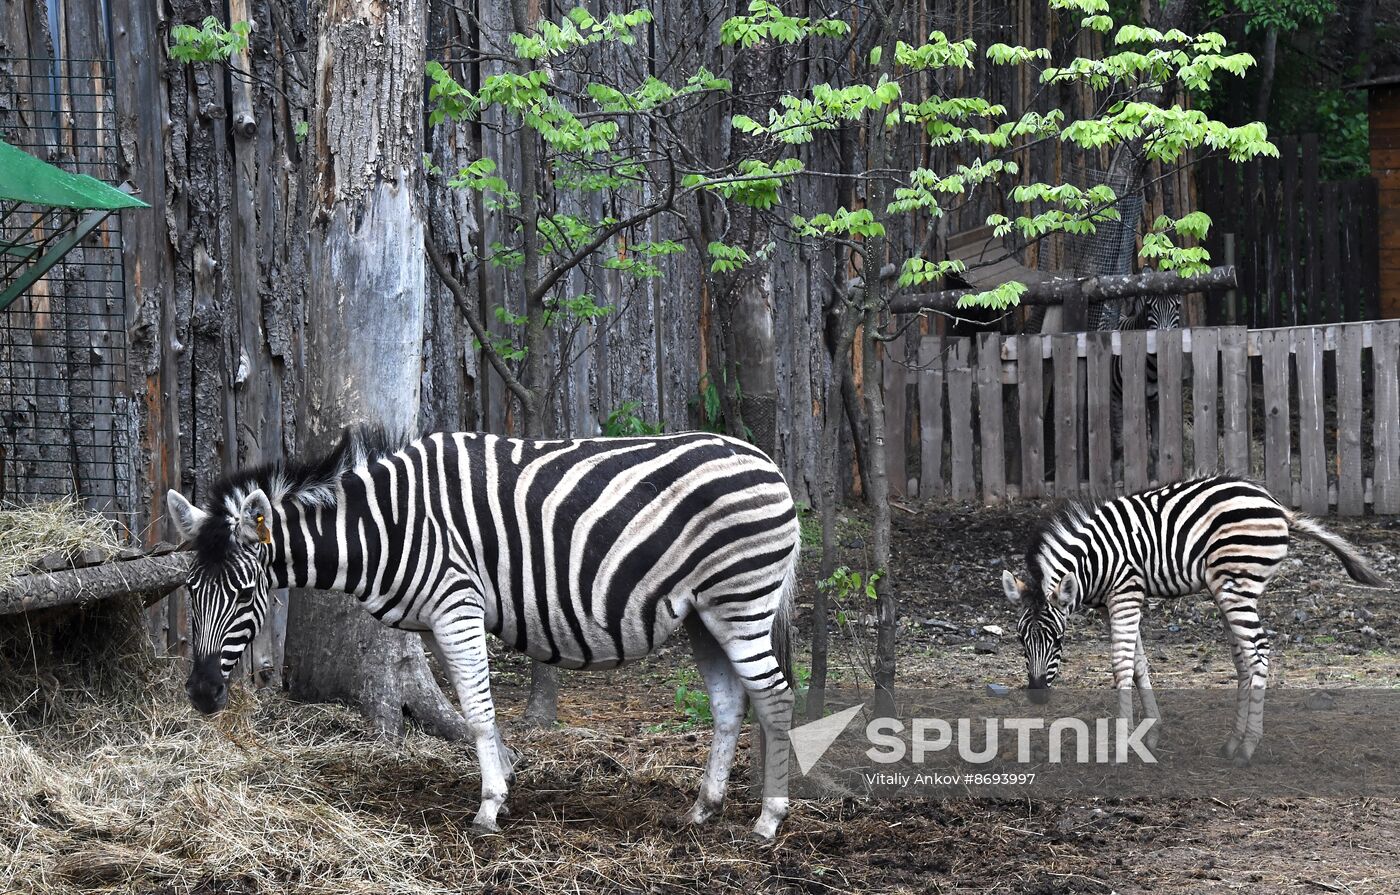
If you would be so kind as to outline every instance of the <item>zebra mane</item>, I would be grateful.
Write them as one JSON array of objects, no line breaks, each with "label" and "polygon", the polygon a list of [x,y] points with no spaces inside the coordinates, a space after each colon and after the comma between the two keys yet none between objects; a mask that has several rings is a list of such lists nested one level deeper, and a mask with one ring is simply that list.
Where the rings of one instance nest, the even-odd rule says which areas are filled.
[{"label": "zebra mane", "polygon": [[406,443],[406,439],[391,434],[379,427],[353,426],[346,428],[333,448],[322,456],[307,461],[279,460],[232,472],[215,483],[207,503],[211,516],[195,538],[197,560],[202,564],[216,565],[227,559],[234,544],[233,525],[244,499],[257,489],[262,489],[273,504],[292,502],[305,506],[323,506],[334,500],[334,485],[345,473],[394,453]]},{"label": "zebra mane", "polygon": [[1043,571],[1040,560],[1047,543],[1051,539],[1062,542],[1073,540],[1094,515],[1096,508],[1071,501],[1054,513],[1037,528],[1028,545],[1025,560],[1028,588],[1033,601],[1040,602],[1044,600]]}]

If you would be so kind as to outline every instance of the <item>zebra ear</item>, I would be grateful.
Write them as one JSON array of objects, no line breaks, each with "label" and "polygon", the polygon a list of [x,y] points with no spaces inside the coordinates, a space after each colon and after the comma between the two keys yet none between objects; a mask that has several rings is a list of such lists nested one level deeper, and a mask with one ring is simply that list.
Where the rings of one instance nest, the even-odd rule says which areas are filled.
[{"label": "zebra ear", "polygon": [[1010,570],[1004,570],[1002,577],[1002,582],[1005,595],[1009,602],[1016,604],[1020,604],[1025,586]]},{"label": "zebra ear", "polygon": [[1056,587],[1055,598],[1062,610],[1069,611],[1076,602],[1078,595],[1078,584],[1076,576],[1071,573],[1064,576]]},{"label": "zebra ear", "polygon": [[192,540],[210,514],[195,506],[180,493],[172,489],[167,492],[167,511],[181,539],[185,541]]},{"label": "zebra ear", "polygon": [[239,507],[237,529],[237,535],[240,540],[248,544],[268,544],[272,541],[270,528],[271,516],[270,502],[263,489],[255,489],[244,497]]}]

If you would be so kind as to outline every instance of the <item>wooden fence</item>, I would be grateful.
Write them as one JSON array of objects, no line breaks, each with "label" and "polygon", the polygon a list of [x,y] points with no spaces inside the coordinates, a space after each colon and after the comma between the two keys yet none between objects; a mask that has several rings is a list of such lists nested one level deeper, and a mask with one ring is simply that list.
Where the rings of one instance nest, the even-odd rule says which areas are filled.
[{"label": "wooden fence", "polygon": [[1379,285],[1378,210],[1376,181],[1370,178],[1336,181],[1319,179],[1317,135],[1278,138],[1279,157],[1255,159],[1238,165],[1220,158],[1203,163],[1197,177],[1202,208],[1214,221],[1206,245],[1216,263],[1234,263],[1239,275],[1239,291],[1224,301],[1210,303],[1206,321],[1213,325],[1236,324],[1259,327],[1363,321],[1378,317]]},{"label": "wooden fence", "polygon": [[[885,447],[892,494],[999,502],[1022,497],[1105,498],[1182,478],[1196,471],[1222,471],[1257,478],[1282,500],[1312,513],[1400,513],[1400,320],[1323,326],[1250,330],[1240,327],[1008,336],[988,332],[975,339],[921,337],[916,350],[891,342],[884,368],[889,434]],[[1114,379],[1121,379],[1121,447],[1113,443]]]}]

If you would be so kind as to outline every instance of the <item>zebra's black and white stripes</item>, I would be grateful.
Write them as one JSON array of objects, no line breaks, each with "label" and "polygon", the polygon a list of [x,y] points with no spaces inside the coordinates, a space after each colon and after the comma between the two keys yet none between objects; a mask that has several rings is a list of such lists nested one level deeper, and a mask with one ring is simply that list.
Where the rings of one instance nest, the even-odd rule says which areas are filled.
[{"label": "zebra's black and white stripes", "polygon": [[310,465],[268,467],[235,475],[219,485],[206,513],[172,491],[169,511],[198,552],[190,579],[195,665],[187,688],[196,707],[213,712],[225,703],[227,676],[261,624],[271,586],[311,587],[352,593],[383,624],[421,632],[453,680],[481,759],[483,784],[477,824],[494,830],[511,768],[495,723],[486,656],[486,633],[542,661],[574,668],[610,667],[647,654],[685,624],[711,695],[716,740],[691,820],[706,821],[722,800],[747,702],[751,700],[765,735],[765,799],[755,833],[771,838],[787,810],[788,730],[793,702],[788,631],[799,541],[795,506],[780,472],[764,454],[741,441],[704,433],[649,438],[524,441],[480,434],[438,433],[393,451],[362,433],[348,433],[333,453]]},{"label": "zebra's black and white stripes", "polygon": [[1321,542],[1336,554],[1353,580],[1375,587],[1385,584],[1351,545],[1316,522],[1281,505],[1264,488],[1249,481],[1217,476],[1182,482],[1113,500],[1091,510],[1073,505],[1053,518],[1033,539],[1026,554],[1027,580],[1003,572],[1003,586],[1008,597],[1024,606],[1018,626],[1032,695],[1043,694],[1058,674],[1067,615],[1081,609],[1098,609],[1111,624],[1113,685],[1122,693],[1121,711],[1131,717],[1133,688],[1139,690],[1147,716],[1158,717],[1139,628],[1147,597],[1178,597],[1207,589],[1219,608],[1236,667],[1240,691],[1235,725],[1221,752],[1247,765],[1262,734],[1263,701],[1269,675],[1269,644],[1258,614],[1258,599],[1287,554],[1290,531]]}]

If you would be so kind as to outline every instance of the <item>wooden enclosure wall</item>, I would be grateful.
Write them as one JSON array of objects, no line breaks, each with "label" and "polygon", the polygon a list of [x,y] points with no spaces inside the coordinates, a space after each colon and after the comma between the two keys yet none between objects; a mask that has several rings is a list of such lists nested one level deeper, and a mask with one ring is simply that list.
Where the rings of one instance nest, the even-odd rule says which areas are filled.
[{"label": "wooden enclosure wall", "polygon": [[[1341,181],[1320,180],[1318,136],[1275,138],[1280,157],[1255,159],[1239,165],[1218,158],[1202,164],[1199,175],[1202,207],[1212,218],[1212,227],[1206,246],[1217,261],[1236,264],[1240,288],[1232,295],[1210,303],[1209,323],[1263,327],[1362,321],[1395,314],[1381,314],[1379,275],[1380,260],[1377,180],[1369,178]],[[1227,238],[1233,242],[1233,253],[1227,247]]]},{"label": "wooden enclosure wall", "polygon": [[[1400,513],[1400,320],[1325,326],[1249,330],[1239,327],[1008,336],[987,333],[975,339],[920,338],[917,366],[885,365],[892,419],[909,421],[904,431],[893,430],[886,449],[891,481],[908,496],[941,497],[995,504],[1018,498],[1108,498],[1207,471],[1255,477],[1285,503],[1316,514]],[[1113,382],[1121,376],[1122,410],[1121,447],[1112,443]],[[1156,363],[1156,397],[1149,400],[1149,363]]]},{"label": "wooden enclosure wall", "polygon": [[[112,60],[112,107],[117,123],[117,179],[130,181],[152,209],[122,215],[128,354],[126,378],[113,387],[130,399],[133,461],[130,514],[142,539],[174,539],[162,506],[170,487],[199,500],[231,468],[299,453],[292,416],[299,405],[305,315],[308,158],[296,134],[311,110],[316,33],[303,0],[64,0],[11,0],[0,13],[0,71],[14,59],[71,56]],[[638,401],[637,414],[675,431],[695,427],[700,376],[717,367],[709,334],[715,323],[703,248],[692,246],[685,254],[661,259],[662,277],[635,284],[597,266],[583,265],[560,289],[591,292],[618,310],[571,349],[548,426],[558,434],[590,434],[623,401]],[[850,276],[830,247],[777,241],[769,266],[778,384],[777,457],[798,499],[812,505],[819,487],[817,443],[828,363],[823,339],[832,283]],[[510,432],[515,425],[500,381],[482,361],[445,288],[433,278],[428,283],[420,427]],[[954,39],[1052,46],[1058,57],[1102,51],[1102,37],[1069,26],[1041,2],[919,1],[911,6],[920,33],[943,29]],[[521,289],[514,274],[481,261],[491,243],[509,236],[508,222],[482,208],[478,197],[425,176],[420,194],[433,227],[453,254],[473,264],[467,281],[493,328],[504,329],[491,310],[502,305],[516,312]],[[501,68],[510,30],[509,0],[429,1],[429,51],[471,88]],[[747,0],[648,3],[657,20],[627,53],[646,55],[646,67],[679,57],[725,72],[731,51],[718,48],[723,19],[747,9]],[[983,95],[1015,116],[1028,109],[1064,109],[1068,118],[1092,113],[1095,98],[1082,85],[1043,85],[1016,67],[983,66],[950,74],[952,89]],[[253,22],[251,51],[229,66],[173,63],[166,53],[173,24],[198,24],[206,17]],[[936,223],[901,221],[889,233],[893,261],[916,253],[939,258],[946,234],[981,225],[989,212],[1007,212],[987,189]],[[445,171],[489,155],[508,179],[518,176],[518,148],[483,128],[431,128],[424,148]],[[1051,182],[1097,183],[1108,157],[1041,140],[1015,157],[1025,177]],[[849,59],[796,51],[784,60],[786,91],[846,78]],[[1147,216],[1191,210],[1191,175],[1150,172]],[[276,684],[287,608],[279,602],[251,654],[255,680]],[[188,622],[184,599],[175,597],[151,609],[150,630],[157,643],[175,653],[187,652]],[[788,210],[811,214],[862,198],[844,194],[841,177],[803,180]],[[809,170],[840,173],[859,133],[824,132],[803,150]],[[971,160],[963,150],[912,141],[895,152],[898,167],[948,170]],[[692,133],[693,144],[724,157],[730,140],[723,116]],[[659,218],[619,238],[628,242],[684,237],[676,218]],[[1030,266],[1063,267],[1064,247],[1051,239],[1027,253]],[[831,12],[821,4],[801,1],[784,9],[817,16]],[[547,0],[540,12],[558,18],[575,2]],[[623,216],[629,209],[599,205],[578,214]],[[845,8],[853,24],[865,21],[868,11],[857,2]]]}]

